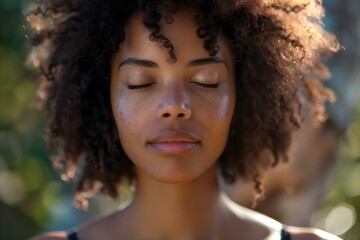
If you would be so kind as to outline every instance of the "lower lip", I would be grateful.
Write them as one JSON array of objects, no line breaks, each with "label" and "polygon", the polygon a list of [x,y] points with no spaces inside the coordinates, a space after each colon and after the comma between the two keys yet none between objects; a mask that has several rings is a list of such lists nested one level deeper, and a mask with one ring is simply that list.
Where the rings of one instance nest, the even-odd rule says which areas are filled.
[{"label": "lower lip", "polygon": [[167,142],[165,143],[151,143],[150,145],[157,150],[163,153],[168,154],[179,154],[188,152],[194,149],[199,143],[197,142]]}]

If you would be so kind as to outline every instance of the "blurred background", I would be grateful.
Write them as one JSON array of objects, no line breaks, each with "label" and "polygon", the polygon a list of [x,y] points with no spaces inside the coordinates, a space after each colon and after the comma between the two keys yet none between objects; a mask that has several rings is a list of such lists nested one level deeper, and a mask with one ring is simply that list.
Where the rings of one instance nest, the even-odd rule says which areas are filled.
[{"label": "blurred background", "polygon": [[[296,144],[293,148],[295,158],[291,164],[273,171],[267,178],[266,199],[258,205],[257,209],[288,224],[317,227],[333,233],[347,240],[360,240],[360,52],[360,15],[360,2],[356,0],[325,0],[324,4],[327,10],[327,15],[324,21],[326,28],[336,34],[344,49],[328,62],[333,77],[325,84],[335,91],[338,99],[336,103],[328,106],[330,118],[322,128],[316,129],[305,121],[305,126],[294,136]],[[98,197],[90,202],[90,210],[85,212],[72,207],[72,184],[61,182],[58,174],[53,169],[46,150],[43,138],[45,134],[43,115],[34,105],[37,85],[36,74],[23,66],[30,49],[27,40],[31,32],[24,17],[31,0],[0,0],[0,218],[0,240],[25,239],[40,232],[51,230],[66,230],[101,212],[115,208],[126,196],[116,202]],[[235,185],[224,188],[235,201],[248,205],[252,195],[237,194],[248,190],[250,185],[239,180]]]}]

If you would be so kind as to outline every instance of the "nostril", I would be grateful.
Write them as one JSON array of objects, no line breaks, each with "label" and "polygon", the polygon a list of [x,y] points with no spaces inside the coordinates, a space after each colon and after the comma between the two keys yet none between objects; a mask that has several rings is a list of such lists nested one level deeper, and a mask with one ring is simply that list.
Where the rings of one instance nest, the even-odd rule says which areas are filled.
[{"label": "nostril", "polygon": [[[178,113],[177,116],[178,118],[182,118],[186,116],[185,115],[184,113]],[[162,116],[165,118],[167,118],[171,116],[171,114],[169,113],[164,113]]]}]

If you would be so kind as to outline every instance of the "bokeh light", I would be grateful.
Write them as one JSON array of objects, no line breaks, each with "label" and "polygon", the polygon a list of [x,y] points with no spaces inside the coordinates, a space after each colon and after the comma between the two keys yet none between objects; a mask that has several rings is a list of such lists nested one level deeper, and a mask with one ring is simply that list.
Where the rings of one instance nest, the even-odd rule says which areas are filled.
[{"label": "bokeh light", "polygon": [[[29,24],[37,25],[34,19],[26,20],[25,13],[32,0],[0,0],[0,162],[0,240],[10,240],[25,239],[42,231],[51,230],[63,230],[68,229],[99,213],[116,206],[117,202],[96,198],[90,202],[91,208],[87,213],[74,209],[72,205],[72,196],[73,184],[61,182],[60,177],[53,168],[46,151],[46,146],[43,138],[46,130],[43,118],[43,113],[37,110],[35,105],[37,82],[35,73],[25,67],[25,60],[30,51],[27,37],[32,35]],[[328,231],[340,236],[346,240],[360,240],[360,90],[360,49],[358,45],[360,41],[360,18],[358,14],[360,4],[359,0],[332,0],[324,2],[328,9],[325,25],[339,36],[341,44],[346,48],[329,64],[333,77],[327,84],[334,89],[338,96],[338,103],[329,107],[330,114],[343,129],[347,129],[338,152],[336,169],[334,169],[331,188],[318,210],[312,217],[312,225]],[[124,189],[123,197],[119,202],[125,201],[131,194],[131,189]]]}]

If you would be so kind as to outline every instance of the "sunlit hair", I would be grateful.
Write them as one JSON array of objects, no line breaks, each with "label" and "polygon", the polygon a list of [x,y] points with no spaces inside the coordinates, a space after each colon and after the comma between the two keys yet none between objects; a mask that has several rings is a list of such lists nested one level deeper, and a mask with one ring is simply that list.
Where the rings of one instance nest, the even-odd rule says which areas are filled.
[{"label": "sunlit hair", "polygon": [[[227,37],[231,45],[236,67],[236,107],[229,135],[228,143],[219,161],[219,167],[223,177],[229,183],[234,182],[238,176],[254,179],[256,192],[261,193],[261,176],[265,170],[281,161],[287,161],[292,132],[301,126],[301,98],[309,103],[314,123],[321,123],[327,118],[324,109],[324,102],[335,100],[332,92],[324,87],[320,80],[327,78],[329,74],[322,60],[338,50],[339,46],[335,38],[324,30],[321,22],[324,12],[320,0],[207,0],[168,1],[140,0],[39,0],[28,17],[30,24],[35,30],[30,43],[35,47],[28,60],[29,65],[40,70],[41,76],[38,95],[47,110],[49,123],[48,146],[51,153],[56,152],[54,159],[55,166],[63,170],[62,179],[73,178],[78,171],[79,177],[75,190],[80,204],[86,204],[86,198],[98,190],[114,198],[119,194],[118,186],[124,180],[130,181],[134,178],[132,162],[128,159],[121,146],[110,104],[110,60],[112,55],[119,50],[119,44],[125,40],[124,26],[129,18],[138,8],[145,13],[143,20],[144,26],[151,31],[150,40],[157,42],[168,51],[168,60],[176,62],[177,58],[176,50],[161,29],[160,20],[164,19],[169,23],[173,22],[172,15],[182,9],[191,9],[195,14],[195,18],[198,28],[195,34],[203,41],[203,46],[210,56],[216,55],[219,49],[217,38],[220,31]],[[164,11],[159,12],[160,6]]]}]

